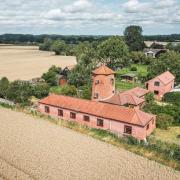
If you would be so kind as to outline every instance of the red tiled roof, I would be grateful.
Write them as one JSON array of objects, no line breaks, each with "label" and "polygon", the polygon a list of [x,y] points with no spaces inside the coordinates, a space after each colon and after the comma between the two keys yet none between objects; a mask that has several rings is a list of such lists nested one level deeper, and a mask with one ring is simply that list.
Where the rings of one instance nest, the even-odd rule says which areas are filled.
[{"label": "red tiled roof", "polygon": [[129,93],[123,92],[125,93],[119,93],[114,95],[110,98],[104,101],[101,102],[104,102],[114,104],[122,106],[128,104],[134,105],[136,106],[144,102],[146,100],[136,97],[136,96]]},{"label": "red tiled roof", "polygon": [[115,74],[115,72],[106,66],[104,65],[101,66],[95,70],[94,69],[93,74],[100,75],[106,75]]},{"label": "red tiled roof", "polygon": [[72,97],[59,95],[55,95],[53,94],[39,101],[40,105],[41,103],[43,104],[55,106],[61,108],[63,108],[78,112],[81,112],[86,114],[90,114],[98,117],[115,120],[115,121],[119,121],[135,125],[141,126],[145,126],[154,116],[141,111],[137,109],[128,108],[116,105],[88,100],[80,99]]},{"label": "red tiled roof", "polygon": [[167,84],[175,79],[175,76],[171,73],[168,71],[165,72],[154,78],[148,81],[148,82],[153,80],[157,78],[164,84],[166,85]]},{"label": "red tiled roof", "polygon": [[135,88],[125,91],[127,93],[134,95],[138,97],[141,97],[147,94],[148,92],[149,94],[149,91],[145,89],[139,87],[135,87]]}]

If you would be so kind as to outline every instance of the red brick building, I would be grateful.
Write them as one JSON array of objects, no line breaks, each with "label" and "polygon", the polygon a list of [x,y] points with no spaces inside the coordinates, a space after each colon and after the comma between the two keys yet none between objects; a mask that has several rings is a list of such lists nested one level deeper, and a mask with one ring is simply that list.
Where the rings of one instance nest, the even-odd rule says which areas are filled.
[{"label": "red brick building", "polygon": [[114,77],[115,72],[107,67],[108,66],[102,65],[104,66],[101,66],[94,71],[93,72],[93,76],[92,93],[92,100],[99,101],[99,100],[103,100],[107,99],[111,97],[115,94],[115,75]]},{"label": "red brick building", "polygon": [[[92,98],[92,100],[88,100],[80,99],[72,97],[56,95],[51,95],[39,101],[39,106],[38,108],[40,112],[51,115],[51,116],[58,117],[65,120],[78,122],[81,124],[89,126],[89,127],[103,129],[122,136],[125,135],[130,135],[136,138],[141,140],[145,140],[156,127],[156,116],[143,112],[137,108],[144,103],[144,99],[142,98],[148,91],[141,88],[139,90],[138,88],[121,94],[115,94],[115,82],[114,71],[103,65],[95,70],[93,73]],[[127,107],[123,107],[128,104],[133,106]],[[136,109],[132,107],[137,106]]]},{"label": "red brick building", "polygon": [[155,96],[157,100],[161,100],[163,98],[164,94],[165,94],[171,91],[174,87],[175,76],[168,71],[165,72],[158,76],[152,79],[147,82],[146,83],[146,87],[150,92],[154,92]]},{"label": "red brick building", "polygon": [[145,140],[148,135],[153,131],[156,126],[156,116],[148,114],[138,109],[134,108],[129,108],[121,106],[104,103],[95,101],[80,99],[72,97],[56,95],[51,95],[39,101],[39,111],[43,113],[48,114],[55,117],[59,117],[61,119],[78,122],[78,123],[89,126],[89,127],[107,130],[111,132],[122,136],[125,135],[131,135],[136,138],[141,140]]}]

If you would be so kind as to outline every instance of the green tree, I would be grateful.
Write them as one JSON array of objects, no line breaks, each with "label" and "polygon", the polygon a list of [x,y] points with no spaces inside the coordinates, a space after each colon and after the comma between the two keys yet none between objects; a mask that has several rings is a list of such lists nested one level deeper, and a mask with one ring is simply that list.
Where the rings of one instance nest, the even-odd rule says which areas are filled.
[{"label": "green tree", "polygon": [[35,97],[40,99],[44,97],[48,96],[50,88],[50,86],[46,83],[41,82],[36,84],[33,86],[33,94]]},{"label": "green tree", "polygon": [[45,38],[43,44],[42,43],[39,47],[40,50],[46,51],[50,51],[51,49],[52,43],[53,43],[52,39],[48,38]]},{"label": "green tree", "polygon": [[6,98],[7,94],[7,90],[9,86],[9,80],[5,77],[3,77],[0,81],[0,97],[5,98]]},{"label": "green tree", "polygon": [[129,47],[130,51],[139,51],[143,50],[143,49],[145,45],[144,46],[144,41],[142,33],[142,27],[138,26],[133,26],[135,25],[126,27],[125,32],[124,30],[124,34],[125,40],[126,42]]},{"label": "green tree", "polygon": [[58,40],[54,41],[51,47],[51,50],[55,52],[56,55],[66,55],[67,46],[65,42],[61,40]]},{"label": "green tree", "polygon": [[61,90],[61,94],[63,95],[72,96],[76,96],[77,94],[77,90],[75,86],[71,85],[66,85],[62,87]]},{"label": "green tree", "polygon": [[24,104],[29,104],[29,100],[32,95],[33,95],[33,91],[32,87],[29,82],[17,80],[18,81],[15,81],[11,83],[10,84],[7,91],[7,98],[15,102],[16,103],[20,103],[26,105]]},{"label": "green tree", "polygon": [[141,51],[133,51],[130,53],[130,57],[133,63],[138,64],[148,64],[148,62],[147,58],[143,52]]},{"label": "green tree", "polygon": [[150,62],[150,64],[148,68],[148,73],[149,79],[154,77],[168,70],[173,74],[176,76],[176,82],[179,83],[180,83],[180,53],[177,53],[173,51],[169,51],[169,52],[162,54],[159,58],[155,58],[154,60]]},{"label": "green tree", "polygon": [[94,65],[90,64],[86,66],[82,63],[79,63],[76,67],[76,68],[71,71],[68,75],[68,83],[75,86],[76,87],[80,87],[91,83],[92,72],[93,70],[93,66]]},{"label": "green tree", "polygon": [[42,76],[42,77],[45,81],[47,83],[51,86],[56,86],[57,84],[57,76],[61,71],[61,69],[55,66],[51,66],[53,67],[49,68],[48,72],[44,73]]},{"label": "green tree", "polygon": [[98,47],[98,53],[99,61],[104,64],[105,64],[109,67],[113,69],[116,69],[116,67],[122,66],[122,67],[129,64],[129,50],[126,44],[121,37],[117,36],[114,36],[102,42]]}]

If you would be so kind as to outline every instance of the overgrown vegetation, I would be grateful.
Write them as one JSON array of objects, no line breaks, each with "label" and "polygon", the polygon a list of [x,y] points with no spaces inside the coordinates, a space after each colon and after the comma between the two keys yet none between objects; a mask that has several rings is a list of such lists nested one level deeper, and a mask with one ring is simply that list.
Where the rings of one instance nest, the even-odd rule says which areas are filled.
[{"label": "overgrown vegetation", "polygon": [[27,81],[22,81],[18,80],[11,82],[9,82],[7,78],[2,78],[0,81],[0,97],[6,99],[13,101],[14,103],[18,103],[24,106],[25,105],[29,105],[30,103],[30,99],[33,95],[34,96],[37,98],[42,98],[48,95],[49,93],[50,86],[47,83],[41,82],[34,84],[31,83]]}]

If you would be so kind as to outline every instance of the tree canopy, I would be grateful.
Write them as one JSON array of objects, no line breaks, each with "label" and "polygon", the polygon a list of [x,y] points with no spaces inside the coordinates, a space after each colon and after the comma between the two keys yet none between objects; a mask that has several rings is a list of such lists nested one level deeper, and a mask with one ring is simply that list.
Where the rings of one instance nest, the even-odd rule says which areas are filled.
[{"label": "tree canopy", "polygon": [[113,69],[116,69],[116,67],[122,67],[129,64],[130,59],[129,58],[129,51],[128,47],[122,38],[118,36],[114,36],[102,42],[98,47],[98,61],[102,63],[107,65],[109,67]]},{"label": "tree canopy", "polygon": [[176,76],[176,82],[179,83],[180,83],[180,53],[177,53],[173,51],[169,51],[169,52],[162,54],[161,55],[159,58],[156,58],[151,61],[149,66],[148,69],[149,74],[149,78],[152,78],[168,70],[173,74]]},{"label": "tree canopy", "polygon": [[126,42],[129,47],[130,51],[138,51],[143,50],[144,46],[144,41],[142,33],[142,27],[138,26],[130,26],[126,27],[126,28],[124,32],[124,37]]}]

